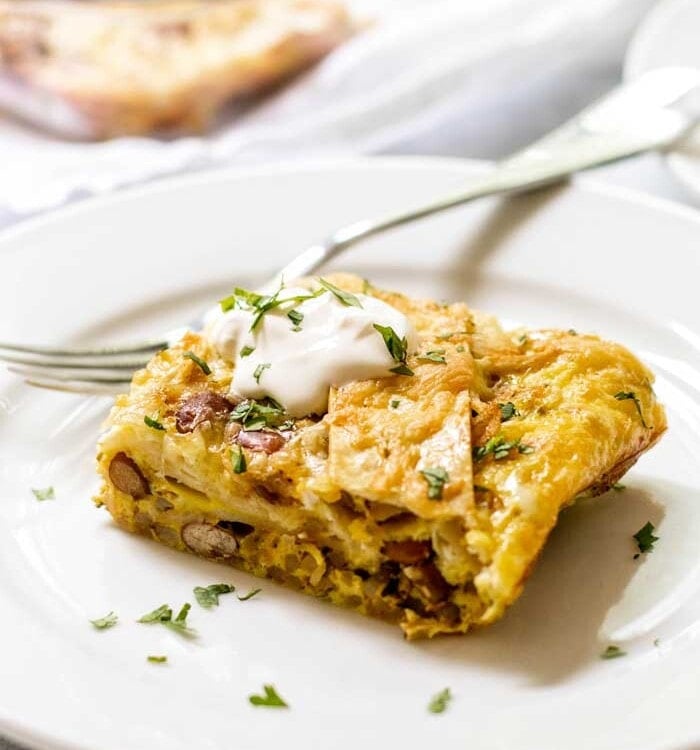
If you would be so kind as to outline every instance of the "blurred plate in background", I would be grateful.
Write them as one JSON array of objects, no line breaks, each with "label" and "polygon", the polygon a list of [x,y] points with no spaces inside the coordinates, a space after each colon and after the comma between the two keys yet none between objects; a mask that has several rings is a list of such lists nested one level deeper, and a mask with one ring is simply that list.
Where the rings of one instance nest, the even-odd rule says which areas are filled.
[{"label": "blurred plate in background", "polygon": [[[678,65],[700,68],[700,2],[696,0],[662,0],[649,14],[641,24],[628,49],[625,65],[625,77],[629,79],[651,69],[669,65]],[[700,125],[692,133],[669,151],[668,164],[680,180],[700,199]]]}]

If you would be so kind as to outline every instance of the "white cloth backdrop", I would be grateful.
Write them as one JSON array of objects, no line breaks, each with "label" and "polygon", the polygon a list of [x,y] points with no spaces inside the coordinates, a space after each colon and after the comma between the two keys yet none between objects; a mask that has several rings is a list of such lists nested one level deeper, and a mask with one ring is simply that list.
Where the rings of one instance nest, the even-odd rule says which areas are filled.
[{"label": "white cloth backdrop", "polygon": [[126,138],[97,144],[64,142],[0,117],[0,225],[80,196],[104,192],[166,174],[224,164],[247,164],[360,153],[421,153],[493,158],[504,155],[554,126],[617,82],[624,50],[632,31],[654,0],[349,0],[360,17],[374,19],[374,24],[292,85],[206,136],[167,141],[150,138]]},{"label": "white cloth backdrop", "polygon": [[[619,81],[624,49],[635,27],[654,0],[350,0],[360,15],[376,19],[374,25],[286,89],[208,136],[170,141],[128,138],[101,144],[64,143],[0,117],[0,226],[84,195],[101,193],[161,175],[225,164],[246,164],[358,153],[417,153],[499,158],[558,124]],[[665,171],[658,156],[648,156],[601,172],[605,179],[686,201],[692,200]],[[15,746],[0,739],[0,750],[16,750]]]}]

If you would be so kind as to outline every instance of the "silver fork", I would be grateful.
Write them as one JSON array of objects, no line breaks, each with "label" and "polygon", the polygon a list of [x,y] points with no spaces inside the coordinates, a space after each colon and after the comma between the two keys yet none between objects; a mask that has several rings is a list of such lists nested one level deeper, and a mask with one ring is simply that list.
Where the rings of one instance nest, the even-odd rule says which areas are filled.
[{"label": "silver fork", "polygon": [[[308,275],[346,249],[369,237],[486,196],[521,193],[563,180],[573,173],[668,145],[683,135],[697,121],[700,107],[689,95],[700,93],[700,71],[688,68],[663,68],[648,73],[633,82],[619,87],[537,142],[499,163],[483,177],[472,180],[462,191],[401,213],[373,220],[360,221],[339,229],[321,242],[308,248],[283,268],[271,283]],[[32,385],[76,392],[112,391],[129,382],[134,371],[144,365],[154,353],[169,346],[180,338],[186,328],[163,333],[161,338],[118,347],[89,349],[32,347],[0,342],[0,358],[9,364],[9,369]]]}]

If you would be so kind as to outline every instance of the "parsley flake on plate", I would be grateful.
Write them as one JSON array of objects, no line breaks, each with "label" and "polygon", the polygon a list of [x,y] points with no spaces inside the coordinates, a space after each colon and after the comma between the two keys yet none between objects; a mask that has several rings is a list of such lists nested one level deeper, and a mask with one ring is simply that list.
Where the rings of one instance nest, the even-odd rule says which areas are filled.
[{"label": "parsley flake on plate", "polygon": [[165,604],[139,618],[138,622],[148,624],[159,623],[187,637],[194,637],[197,632],[188,627],[186,623],[187,616],[191,607],[190,603],[184,603],[174,620],[172,608],[169,605]]},{"label": "parsley flake on plate", "polygon": [[254,706],[260,707],[283,708],[289,708],[288,704],[280,697],[273,685],[267,684],[263,686],[264,691],[264,695],[249,695],[249,702]]},{"label": "parsley flake on plate", "polygon": [[428,498],[437,500],[442,499],[444,486],[449,480],[448,472],[442,467],[429,467],[420,471],[428,485]]},{"label": "parsley flake on plate", "polygon": [[192,590],[198,603],[204,608],[211,608],[219,605],[219,596],[225,594],[235,591],[235,586],[223,583],[209,585],[205,587],[197,586]]},{"label": "parsley flake on plate", "polygon": [[144,418],[144,423],[149,427],[155,430],[160,431],[165,431],[165,427],[161,422],[156,419],[146,415]]},{"label": "parsley flake on plate", "polygon": [[255,347],[252,347],[248,345],[246,345],[241,348],[239,355],[241,358],[245,358],[251,354],[255,351]]},{"label": "parsley flake on plate", "polygon": [[610,645],[601,653],[600,657],[603,659],[612,659],[621,657],[626,656],[626,652],[619,647],[615,645]]},{"label": "parsley flake on plate", "polygon": [[428,710],[430,713],[439,714],[445,712],[452,697],[449,686],[433,696],[428,705]]},{"label": "parsley flake on plate", "polygon": [[202,371],[206,376],[210,375],[212,371],[207,362],[202,359],[193,352],[188,351],[183,354],[183,357],[188,359],[195,363]]},{"label": "parsley flake on plate", "polygon": [[113,612],[109,612],[108,614],[103,617],[92,620],[90,620],[91,623],[96,629],[103,630],[110,628],[117,624],[118,620],[118,616]]},{"label": "parsley flake on plate", "polygon": [[651,522],[647,522],[644,526],[637,531],[633,536],[637,544],[639,551],[634,557],[638,558],[641,554],[653,551],[654,545],[660,538],[653,534],[655,527]]},{"label": "parsley flake on plate", "polygon": [[252,598],[262,591],[261,587],[256,589],[253,589],[243,596],[242,597],[237,595],[238,600],[241,601],[246,601]]},{"label": "parsley flake on plate", "polygon": [[157,663],[161,664],[167,662],[168,657],[164,655],[150,655],[146,657],[149,663]]},{"label": "parsley flake on plate", "polygon": [[45,488],[32,488],[31,490],[35,498],[39,501],[51,500],[55,499],[55,491],[53,485]]},{"label": "parsley flake on plate", "polygon": [[171,620],[172,616],[172,609],[166,604],[165,604],[142,616],[138,621],[140,623],[148,623],[163,622]]},{"label": "parsley flake on plate", "polygon": [[390,401],[390,405],[392,409],[394,409],[398,408],[400,404],[400,400],[398,399],[393,399]]}]

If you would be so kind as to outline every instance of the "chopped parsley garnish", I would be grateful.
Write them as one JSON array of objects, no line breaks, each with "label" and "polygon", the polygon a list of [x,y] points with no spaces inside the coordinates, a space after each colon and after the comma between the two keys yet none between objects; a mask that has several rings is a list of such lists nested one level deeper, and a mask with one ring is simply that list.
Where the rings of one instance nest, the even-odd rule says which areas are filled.
[{"label": "chopped parsley garnish", "polygon": [[459,353],[461,353],[465,352],[465,347],[462,345],[457,345],[456,347],[456,351]]},{"label": "chopped parsley garnish", "polygon": [[293,324],[292,330],[296,332],[301,330],[301,323],[304,319],[304,315],[297,310],[292,310],[288,311],[287,316]]},{"label": "chopped parsley garnish", "polygon": [[394,361],[398,363],[396,367],[390,368],[390,372],[397,374],[413,376],[414,372],[406,365],[407,351],[408,346],[406,337],[400,338],[393,328],[389,326],[383,326],[375,323],[373,326],[382,337],[389,353]]},{"label": "chopped parsley garnish", "polygon": [[621,657],[626,655],[626,652],[619,647],[615,645],[610,645],[601,653],[600,657],[603,659],[612,659]]},{"label": "chopped parsley garnish", "polygon": [[640,418],[643,427],[648,428],[643,415],[640,402],[638,397],[634,391],[626,392],[621,391],[616,393],[614,397],[619,401],[626,400],[632,400]]},{"label": "chopped parsley garnish", "polygon": [[245,358],[251,354],[255,351],[255,347],[252,347],[248,345],[246,345],[241,348],[239,355],[241,358]]},{"label": "chopped parsley garnish", "polygon": [[253,589],[243,596],[242,597],[237,595],[238,600],[241,601],[246,601],[252,598],[262,591],[261,587],[256,589]]},{"label": "chopped parsley garnish", "polygon": [[401,363],[394,368],[390,368],[390,372],[399,375],[409,376],[413,376],[414,372],[408,367],[406,363]]},{"label": "chopped parsley garnish", "polygon": [[290,428],[294,423],[279,404],[272,399],[267,398],[260,401],[250,400],[243,401],[236,406],[229,416],[230,421],[239,422],[246,431],[254,431],[266,428]]},{"label": "chopped parsley garnish", "polygon": [[523,346],[529,342],[529,338],[527,334],[522,334],[518,337],[517,342],[519,345]]},{"label": "chopped parsley garnish", "polygon": [[508,402],[504,403],[500,403],[498,404],[501,414],[501,422],[506,422],[516,416],[520,416],[520,413],[512,402]]},{"label": "chopped parsley garnish", "polygon": [[473,457],[476,461],[482,459],[489,455],[493,455],[495,460],[501,460],[509,456],[511,450],[516,449],[522,454],[529,454],[535,450],[532,446],[522,444],[519,438],[513,441],[509,441],[502,435],[498,435],[489,439],[485,445],[473,447]]},{"label": "chopped parsley garnish", "polygon": [[249,695],[249,702],[254,706],[279,708],[288,707],[288,705],[279,695],[273,685],[268,684],[263,686],[264,691],[264,695]]},{"label": "chopped parsley garnish", "polygon": [[184,357],[191,360],[193,362],[200,368],[205,375],[210,375],[212,371],[207,362],[202,359],[194,353],[190,351],[183,353]]},{"label": "chopped parsley garnish", "polygon": [[156,430],[161,431],[165,431],[165,428],[161,422],[147,415],[144,418],[144,423],[149,427]]},{"label": "chopped parsley garnish", "polygon": [[92,620],[90,620],[91,624],[97,629],[102,630],[110,628],[117,624],[118,616],[114,612],[110,612],[103,617]]},{"label": "chopped parsley garnish", "polygon": [[456,336],[463,335],[467,335],[470,333],[467,331],[453,331],[437,336],[437,340],[448,340]]},{"label": "chopped parsley garnish", "polygon": [[231,456],[232,467],[235,474],[241,474],[247,472],[247,462],[244,454],[242,448],[239,446],[232,449]]},{"label": "chopped parsley garnish", "polygon": [[364,278],[363,277],[362,293],[366,295],[370,292],[372,288],[372,284],[371,283],[368,279]]},{"label": "chopped parsley garnish", "polygon": [[191,603],[184,603],[181,608],[175,619],[169,621],[165,621],[164,624],[174,630],[184,635],[191,636],[195,635],[195,631],[189,628],[186,622],[188,614],[191,608]]},{"label": "chopped parsley garnish", "polygon": [[449,480],[449,476],[446,470],[441,467],[430,467],[420,471],[428,485],[428,498],[437,500],[442,499],[444,486]]},{"label": "chopped parsley garnish", "polygon": [[194,594],[198,603],[204,608],[211,608],[219,605],[219,595],[230,593],[234,591],[235,587],[231,585],[222,583],[202,587],[198,586],[193,589]]},{"label": "chopped parsley garnish", "polygon": [[625,490],[627,486],[623,484],[618,482],[619,483],[615,483],[612,485],[612,489],[617,492],[621,492]]},{"label": "chopped parsley garnish", "polygon": [[438,714],[442,713],[447,709],[448,705],[452,698],[451,692],[449,688],[446,688],[441,691],[432,697],[428,705],[428,711],[431,713]]},{"label": "chopped parsley garnish", "polygon": [[390,404],[391,408],[395,409],[399,407],[400,404],[400,400],[396,399],[392,399],[390,402]]},{"label": "chopped parsley garnish", "polygon": [[146,614],[139,618],[138,622],[143,623],[148,623],[163,622],[171,620],[172,616],[172,610],[166,603],[151,612]]},{"label": "chopped parsley garnish", "polygon": [[235,288],[233,294],[220,301],[221,309],[226,312],[236,307],[253,313],[253,320],[250,328],[251,332],[255,330],[260,321],[266,313],[284,304],[289,303],[293,305],[320,296],[325,290],[321,289],[307,294],[303,294],[280,298],[280,294],[285,286],[281,282],[279,288],[271,295],[264,295],[240,288]]},{"label": "chopped parsley garnish", "polygon": [[168,658],[167,656],[163,655],[148,655],[147,658],[148,662],[155,663],[166,663]]},{"label": "chopped parsley garnish", "polygon": [[192,637],[196,635],[196,631],[188,627],[186,623],[187,616],[191,608],[190,603],[184,603],[174,620],[173,617],[173,611],[166,603],[155,610],[142,616],[137,622],[150,624],[155,623],[159,623],[185,636]]},{"label": "chopped parsley garnish", "polygon": [[433,362],[441,364],[446,364],[445,353],[444,349],[435,350],[429,351],[424,354],[419,356],[418,359],[420,361],[426,361]]},{"label": "chopped parsley garnish", "polygon": [[362,309],[362,305],[359,300],[355,295],[338,288],[323,278],[319,278],[318,281],[321,286],[326,290],[330,292],[345,306],[354,306]]},{"label": "chopped parsley garnish", "polygon": [[576,330],[572,328],[568,329],[567,333],[574,336],[577,336],[578,334]]},{"label": "chopped parsley garnish", "polygon": [[53,486],[51,486],[41,489],[36,489],[32,488],[32,492],[35,497],[38,501],[52,500],[55,499],[55,491]]},{"label": "chopped parsley garnish", "polygon": [[653,551],[654,545],[660,538],[653,534],[655,527],[651,522],[647,522],[642,528],[633,535],[638,547],[639,551],[634,557],[636,560],[641,554]]},{"label": "chopped parsley garnish", "polygon": [[220,300],[220,305],[223,312],[229,311],[238,305],[240,307],[254,308],[266,297],[257,293],[249,291],[243,288],[236,287],[232,295]]},{"label": "chopped parsley garnish", "polygon": [[260,379],[265,370],[271,367],[271,363],[262,363],[256,367],[254,371],[253,376],[255,380],[259,385]]}]

